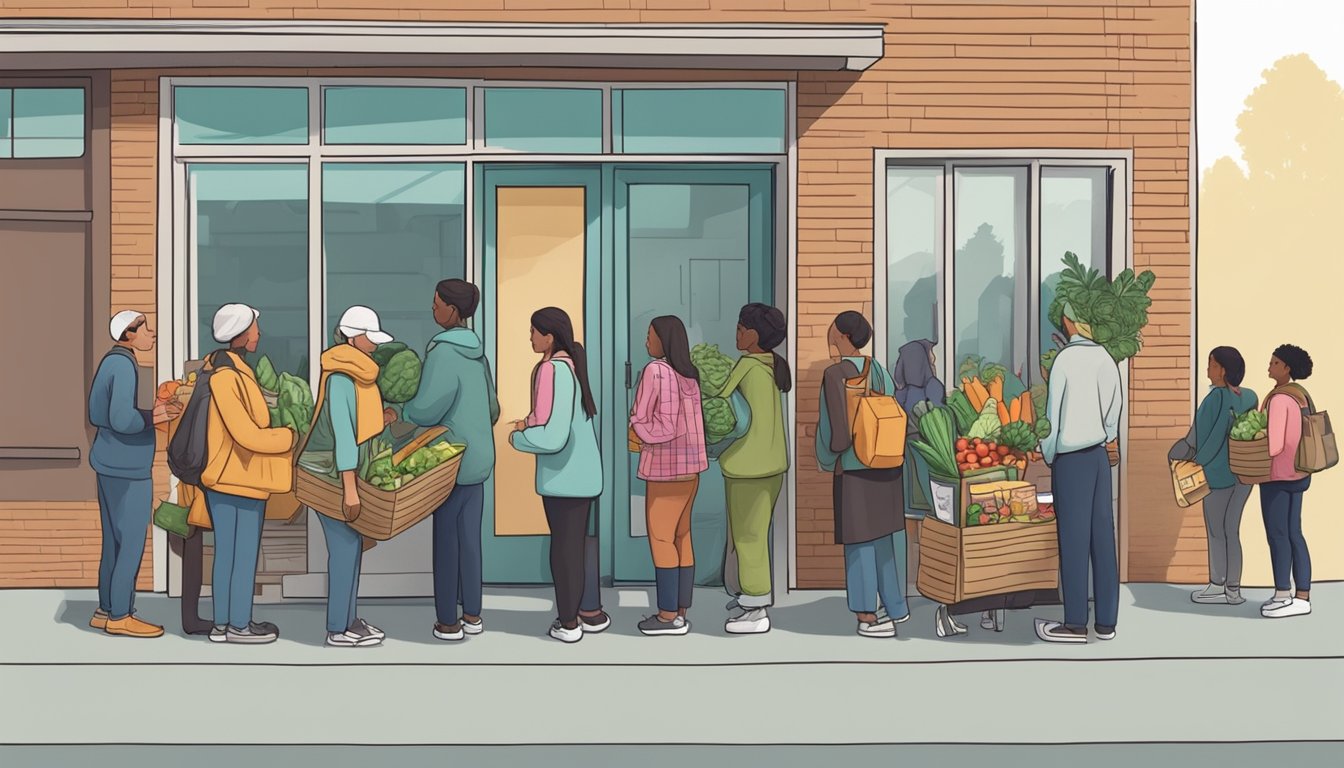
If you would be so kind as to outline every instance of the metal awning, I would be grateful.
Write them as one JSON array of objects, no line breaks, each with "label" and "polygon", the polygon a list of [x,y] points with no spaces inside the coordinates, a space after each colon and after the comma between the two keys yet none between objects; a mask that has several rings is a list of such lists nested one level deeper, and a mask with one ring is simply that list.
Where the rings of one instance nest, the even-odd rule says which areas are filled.
[{"label": "metal awning", "polygon": [[51,69],[236,66],[301,66],[574,67],[775,70],[865,70],[883,55],[883,25],[811,24],[544,24],[294,21],[79,20],[7,20],[0,23],[0,69]]}]

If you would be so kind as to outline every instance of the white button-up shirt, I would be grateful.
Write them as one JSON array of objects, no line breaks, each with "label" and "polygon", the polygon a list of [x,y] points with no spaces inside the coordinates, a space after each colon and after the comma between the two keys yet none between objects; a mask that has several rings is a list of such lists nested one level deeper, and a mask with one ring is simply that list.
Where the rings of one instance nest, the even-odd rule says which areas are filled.
[{"label": "white button-up shirt", "polygon": [[1123,394],[1118,366],[1103,346],[1076,334],[1056,357],[1049,374],[1047,417],[1051,425],[1050,434],[1041,442],[1041,453],[1047,464],[1053,464],[1056,456],[1105,444],[1117,440],[1123,401]]}]

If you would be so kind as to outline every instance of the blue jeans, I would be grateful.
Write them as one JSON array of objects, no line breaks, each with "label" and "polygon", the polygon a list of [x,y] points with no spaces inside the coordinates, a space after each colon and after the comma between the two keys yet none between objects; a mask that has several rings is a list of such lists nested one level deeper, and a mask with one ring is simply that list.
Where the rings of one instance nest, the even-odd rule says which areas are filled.
[{"label": "blue jeans", "polygon": [[1303,494],[1310,486],[1311,478],[1308,476],[1299,480],[1267,482],[1260,485],[1260,496],[1263,520],[1269,547],[1276,590],[1286,591],[1294,586],[1300,592],[1309,592],[1311,584],[1311,565],[1309,552],[1302,528],[1302,510]]},{"label": "blue jeans", "polygon": [[898,557],[897,552],[904,554],[906,547],[906,532],[902,530],[888,536],[858,544],[844,544],[848,606],[853,613],[876,613],[879,597],[891,618],[898,619],[909,613],[905,592],[904,556]]},{"label": "blue jeans", "polygon": [[206,499],[214,533],[214,559],[211,584],[214,610],[214,623],[218,626],[226,625],[241,630],[247,628],[251,622],[256,573],[266,500],[248,498],[206,490]]},{"label": "blue jeans", "polygon": [[358,585],[362,561],[363,536],[344,521],[322,515],[317,515],[322,527],[328,552],[327,576],[327,632],[332,633],[344,632],[352,625],[357,617],[356,609]]},{"label": "blue jeans", "polygon": [[1096,602],[1096,626],[1114,628],[1118,617],[1119,593],[1118,559],[1115,545],[1111,471],[1105,446],[1099,445],[1083,450],[1058,455],[1052,468],[1052,487],[1055,506],[1065,620],[1066,626],[1076,629],[1086,627],[1089,613],[1088,575],[1091,570],[1093,594]]},{"label": "blue jeans", "polygon": [[438,624],[451,625],[458,623],[458,603],[466,615],[480,617],[482,610],[483,559],[482,554],[482,527],[484,484],[464,485],[459,484],[433,514],[432,554],[435,603]]},{"label": "blue jeans", "polygon": [[97,490],[100,512],[102,543],[98,580],[99,608],[113,619],[123,619],[133,612],[136,583],[145,547],[147,529],[150,521],[153,492],[151,479],[133,480],[97,475]]}]

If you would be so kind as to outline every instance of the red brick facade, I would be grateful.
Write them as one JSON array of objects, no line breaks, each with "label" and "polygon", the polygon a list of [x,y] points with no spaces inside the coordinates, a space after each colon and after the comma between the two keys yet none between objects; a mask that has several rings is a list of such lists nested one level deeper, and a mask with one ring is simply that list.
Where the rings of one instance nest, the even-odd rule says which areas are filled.
[{"label": "red brick facade", "polygon": [[[801,588],[841,585],[841,550],[833,543],[829,478],[816,471],[811,446],[827,324],[842,309],[861,309],[871,317],[873,299],[873,162],[875,149],[1104,149],[1133,151],[1133,264],[1159,275],[1145,348],[1131,367],[1126,535],[1128,580],[1193,581],[1204,578],[1203,531],[1196,513],[1176,511],[1166,484],[1165,449],[1188,422],[1191,399],[1192,265],[1190,227],[1192,73],[1191,0],[1062,0],[1058,2],[896,2],[853,0],[392,0],[68,0],[64,3],[0,0],[3,14],[42,17],[338,19],[453,21],[885,23],[886,56],[865,72],[504,71],[414,70],[414,75],[614,80],[791,79],[798,83],[797,222],[797,451],[797,575]],[[351,71],[208,70],[112,72],[112,308],[155,306],[158,80],[161,75],[350,75]],[[91,585],[97,565],[96,506],[33,504],[0,504],[0,586]],[[408,70],[360,70],[361,76],[406,75]]]}]

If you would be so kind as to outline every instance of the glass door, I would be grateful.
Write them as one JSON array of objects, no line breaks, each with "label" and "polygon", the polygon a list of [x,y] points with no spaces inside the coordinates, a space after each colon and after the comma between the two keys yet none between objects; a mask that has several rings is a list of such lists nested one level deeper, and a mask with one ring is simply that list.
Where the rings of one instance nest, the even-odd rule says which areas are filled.
[{"label": "glass door", "polygon": [[550,582],[548,529],[534,482],[535,458],[512,449],[508,440],[514,421],[526,418],[531,408],[531,374],[539,359],[530,347],[530,314],[545,306],[557,306],[569,312],[577,339],[590,349],[589,378],[595,392],[602,389],[600,324],[597,318],[603,303],[595,298],[601,283],[601,169],[594,166],[546,166],[485,166],[477,176],[481,246],[478,282],[483,294],[477,322],[495,375],[502,413],[495,432],[497,461],[491,482],[487,485],[483,526],[484,580],[489,583],[526,584]]},{"label": "glass door", "polygon": [[[773,172],[771,166],[680,166],[675,169],[619,168],[614,171],[614,208],[616,360],[623,370],[623,386],[617,386],[613,411],[624,419],[632,407],[639,374],[650,361],[645,345],[650,322],[659,315],[676,315],[685,322],[691,344],[714,343],[727,355],[736,358],[735,335],[738,312],[746,302],[772,302],[774,245]],[[644,482],[637,477],[638,454],[621,451],[616,457],[613,576],[618,581],[652,581],[654,574],[645,525]],[[722,475],[713,461],[703,476],[691,519],[697,584],[722,585],[727,526]]]}]

